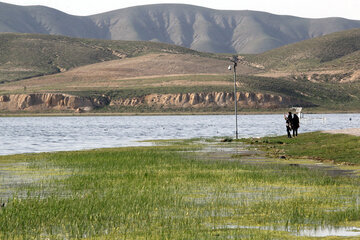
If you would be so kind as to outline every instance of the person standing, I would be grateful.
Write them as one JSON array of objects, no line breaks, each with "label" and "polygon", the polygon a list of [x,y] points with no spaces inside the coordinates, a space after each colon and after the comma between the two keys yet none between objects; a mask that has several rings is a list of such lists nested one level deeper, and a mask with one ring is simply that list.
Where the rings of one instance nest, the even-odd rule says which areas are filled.
[{"label": "person standing", "polygon": [[292,121],[293,137],[298,136],[298,128],[300,127],[299,118],[297,115],[298,114],[294,114]]},{"label": "person standing", "polygon": [[292,113],[290,112],[289,112],[287,117],[285,113],[284,116],[284,117],[286,121],[286,128],[288,136],[288,138],[291,138],[292,120],[293,121],[292,117]]}]

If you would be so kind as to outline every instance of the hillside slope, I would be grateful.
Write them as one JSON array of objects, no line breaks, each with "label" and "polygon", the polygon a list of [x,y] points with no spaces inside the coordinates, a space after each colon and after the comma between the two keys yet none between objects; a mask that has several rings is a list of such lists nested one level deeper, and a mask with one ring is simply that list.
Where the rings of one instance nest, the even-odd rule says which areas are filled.
[{"label": "hillside slope", "polygon": [[360,29],[353,29],[351,30],[343,31],[312,39],[274,49],[261,54],[247,56],[246,59],[253,62],[263,65],[268,69],[279,70],[284,69],[288,69],[292,70],[297,69],[302,70],[307,69],[330,68],[360,68],[359,62],[360,40]]},{"label": "hillside slope", "polygon": [[[180,88],[187,87],[200,86],[204,89],[210,86],[228,85],[232,86],[232,81],[228,81],[228,77],[224,82],[223,75],[231,73],[226,69],[230,61],[186,54],[154,53],[142,56],[109,61],[78,67],[62,73],[38,77],[31,78],[0,85],[0,91],[11,92],[23,92],[23,86],[27,86],[27,92],[43,92],[50,91],[62,92],[98,90],[120,89],[124,90],[129,89],[140,89],[153,88],[160,89],[165,87],[178,88],[177,91],[181,91]],[[251,67],[239,65],[239,69],[244,73],[250,73],[255,71]]]},{"label": "hillside slope", "polygon": [[166,4],[138,6],[85,17],[72,16],[50,8],[39,6],[26,7],[0,3],[0,32],[38,33],[71,36],[72,37],[107,39],[118,40],[130,40],[155,41],[174,44],[201,51],[223,53],[259,53],[288,44],[352,28],[360,28],[360,21],[356,21],[339,18],[310,19],[288,16],[280,16],[262,12],[246,11],[223,11],[188,5],[176,4]]},{"label": "hillside slope", "polygon": [[[56,36],[25,34],[0,34],[0,49],[8,54],[1,55],[0,76],[4,76],[12,70],[15,75],[37,68],[44,76],[5,80],[0,85],[0,111],[61,111],[65,110],[78,111],[88,110],[112,112],[215,111],[228,111],[233,109],[234,101],[233,89],[234,85],[232,71],[227,70],[230,55],[223,55],[203,53],[172,45],[150,42],[136,42],[82,39]],[[359,30],[356,29],[328,35],[279,48],[262,54],[239,56],[241,60],[238,66],[238,98],[240,110],[248,110],[285,108],[297,105],[322,109],[359,111],[360,101]],[[55,67],[55,74],[44,72],[51,66]]]},{"label": "hillside slope", "polygon": [[147,42],[114,41],[73,38],[58,36],[34,34],[21,34],[1,33],[0,38],[0,83],[38,76],[52,74],[62,72],[77,67],[95,63],[147,54],[155,52],[162,53],[179,53],[203,56],[216,56],[209,54],[205,54],[185,48],[167,44]]},{"label": "hillside slope", "polygon": [[86,17],[73,16],[54,9],[42,6],[19,6],[0,2],[0,32],[30,33],[61,35],[74,37],[93,38],[104,38],[106,35],[106,31],[104,32],[94,24],[92,20]]},{"label": "hillside slope", "polygon": [[331,82],[340,83],[360,81],[360,29],[354,29],[343,31],[312,39],[274,49],[261,54],[253,55],[248,55],[243,57],[243,62],[249,62],[253,65],[258,65],[263,67],[264,71],[258,75],[270,77],[291,77],[296,80],[301,79],[318,82]]}]

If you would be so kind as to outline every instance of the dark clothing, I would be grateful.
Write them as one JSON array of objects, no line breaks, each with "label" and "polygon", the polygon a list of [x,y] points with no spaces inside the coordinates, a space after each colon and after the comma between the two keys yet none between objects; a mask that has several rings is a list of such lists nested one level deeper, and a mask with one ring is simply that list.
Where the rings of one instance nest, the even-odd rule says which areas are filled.
[{"label": "dark clothing", "polygon": [[298,127],[299,129],[299,119],[297,115],[298,114],[294,114],[294,116],[292,120],[292,124],[293,128],[297,129]]},{"label": "dark clothing", "polygon": [[299,124],[299,119],[297,115],[298,114],[294,114],[294,116],[292,120],[292,124],[293,134],[294,137],[298,135],[298,128],[300,127]]},{"label": "dark clothing", "polygon": [[298,129],[296,128],[297,129],[293,129],[293,137],[298,136]]}]

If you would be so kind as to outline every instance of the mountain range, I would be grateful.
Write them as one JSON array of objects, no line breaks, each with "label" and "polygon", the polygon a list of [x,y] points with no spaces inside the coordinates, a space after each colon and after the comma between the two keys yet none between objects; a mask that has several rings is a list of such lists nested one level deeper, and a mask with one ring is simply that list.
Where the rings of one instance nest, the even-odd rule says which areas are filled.
[{"label": "mountain range", "polygon": [[263,12],[247,11],[235,11],[215,10],[197,6],[178,4],[162,4],[139,6],[88,16],[75,16],[50,8],[42,6],[18,6],[0,2],[0,32],[31,33],[71,36],[69,37],[117,40],[127,40],[160,42],[173,44],[204,52],[223,53],[261,53],[285,45],[347,29],[360,28],[360,21],[337,18],[309,19],[290,16],[281,16]]}]

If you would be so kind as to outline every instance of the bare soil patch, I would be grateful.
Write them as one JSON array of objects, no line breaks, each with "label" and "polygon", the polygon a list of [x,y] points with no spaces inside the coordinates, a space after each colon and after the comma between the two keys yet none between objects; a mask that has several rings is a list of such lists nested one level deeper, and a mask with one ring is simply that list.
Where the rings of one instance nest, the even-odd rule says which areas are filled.
[{"label": "bare soil patch", "polygon": [[[107,86],[108,87],[122,87],[123,81],[127,82],[131,79],[141,78],[164,77],[178,75],[196,75],[200,74],[209,75],[231,75],[227,68],[229,61],[203,57],[186,54],[172,54],[164,53],[162,54],[150,54],[143,56],[103,62],[76,68],[69,71],[52,75],[33,78],[12,83],[0,86],[0,91],[12,91],[16,90],[21,91],[26,85],[28,90],[39,91],[55,90],[60,91],[65,90],[70,87],[72,88],[75,86],[79,87],[92,88]],[[243,73],[250,73],[254,72],[253,68],[239,64],[239,69]]]}]

